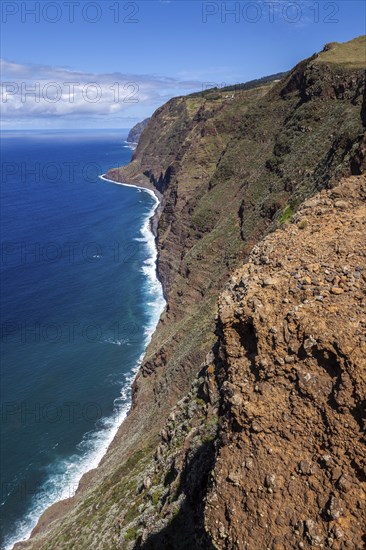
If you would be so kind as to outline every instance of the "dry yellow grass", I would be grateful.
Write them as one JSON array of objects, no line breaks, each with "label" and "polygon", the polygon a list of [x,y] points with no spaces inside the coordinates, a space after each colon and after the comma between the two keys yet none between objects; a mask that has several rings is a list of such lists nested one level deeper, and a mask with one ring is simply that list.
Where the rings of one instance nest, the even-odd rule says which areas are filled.
[{"label": "dry yellow grass", "polygon": [[339,43],[335,42],[329,45],[329,49],[321,53],[318,58],[318,62],[323,62],[332,63],[352,68],[361,68],[366,67],[366,35],[363,35],[345,43]]}]

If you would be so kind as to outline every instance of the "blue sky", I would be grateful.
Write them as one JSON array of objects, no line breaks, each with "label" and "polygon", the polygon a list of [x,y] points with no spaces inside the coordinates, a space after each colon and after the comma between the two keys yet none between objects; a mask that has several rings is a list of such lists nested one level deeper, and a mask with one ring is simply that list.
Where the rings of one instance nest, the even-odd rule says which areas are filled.
[{"label": "blue sky", "polygon": [[2,108],[4,128],[126,128],[150,114],[170,97],[195,91],[214,83],[220,85],[238,83],[289,69],[302,59],[321,49],[329,41],[346,41],[365,33],[365,4],[362,0],[314,1],[255,0],[251,1],[151,0],[99,0],[1,1]]}]

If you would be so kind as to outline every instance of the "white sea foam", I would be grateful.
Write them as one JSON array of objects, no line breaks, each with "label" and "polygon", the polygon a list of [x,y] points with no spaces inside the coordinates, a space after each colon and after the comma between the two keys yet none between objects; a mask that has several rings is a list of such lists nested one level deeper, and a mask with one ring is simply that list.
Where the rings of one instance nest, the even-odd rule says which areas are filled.
[{"label": "white sea foam", "polygon": [[[115,436],[129,409],[131,402],[131,386],[145,355],[144,351],[130,373],[125,374],[119,397],[115,399],[113,416],[101,419],[95,429],[85,434],[82,440],[77,447],[78,452],[72,456],[50,465],[48,478],[34,498],[30,510],[15,526],[15,535],[7,540],[4,550],[11,550],[16,542],[27,540],[42,514],[50,505],[74,495],[81,477],[88,471],[97,467]],[[154,199],[154,204],[141,228],[141,237],[135,239],[146,243],[149,254],[149,259],[145,261],[142,270],[146,277],[146,291],[147,297],[146,304],[149,310],[150,318],[144,330],[145,339],[144,346],[145,350],[150,341],[165,306],[165,301],[161,284],[158,278],[156,269],[157,253],[154,236],[150,229],[150,220],[160,202],[154,192],[134,185],[138,190],[149,193]],[[120,185],[131,187],[131,185],[115,182],[100,175],[100,179]],[[121,345],[119,341],[110,341],[105,343]]]},{"label": "white sea foam", "polygon": [[103,340],[103,343],[117,345],[119,346],[124,345],[129,343],[129,340],[127,339],[115,339],[111,337]]},{"label": "white sea foam", "polygon": [[136,149],[137,145],[136,143],[132,143],[125,141],[123,147],[123,148],[127,148],[132,150],[133,152]]}]

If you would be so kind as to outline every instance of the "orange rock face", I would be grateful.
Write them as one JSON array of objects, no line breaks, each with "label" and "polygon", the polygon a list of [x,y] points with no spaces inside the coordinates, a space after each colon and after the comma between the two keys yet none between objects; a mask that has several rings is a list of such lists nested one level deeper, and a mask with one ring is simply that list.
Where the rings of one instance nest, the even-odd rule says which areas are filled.
[{"label": "orange rock face", "polygon": [[366,245],[366,177],[350,177],[332,190],[322,192],[303,204],[292,223],[270,235],[255,247],[248,263],[236,273],[220,301],[222,381],[220,390],[222,401],[218,449],[205,511],[205,525],[216,547],[231,549],[279,549],[321,547],[336,549],[364,547],[366,518],[365,448],[364,444],[366,376]]}]

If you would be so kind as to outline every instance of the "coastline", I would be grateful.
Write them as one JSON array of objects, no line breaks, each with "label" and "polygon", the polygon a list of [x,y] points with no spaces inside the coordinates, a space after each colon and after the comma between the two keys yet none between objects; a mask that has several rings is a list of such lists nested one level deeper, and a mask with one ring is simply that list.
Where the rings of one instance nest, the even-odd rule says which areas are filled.
[{"label": "coastline", "polygon": [[166,298],[164,288],[159,276],[157,268],[158,252],[157,244],[158,230],[158,222],[161,214],[163,210],[163,196],[158,190],[153,187],[144,186],[143,184],[135,184],[123,182],[109,178],[107,178],[108,173],[107,174],[103,174],[98,177],[105,181],[110,182],[114,184],[123,186],[128,187],[133,187],[139,189],[148,193],[156,199],[155,206],[151,215],[148,220],[149,229],[154,238],[155,258],[154,266],[155,264],[155,276],[161,287],[164,298],[165,306],[167,301]]},{"label": "coastline", "polygon": [[151,184],[147,185],[141,184],[134,184],[120,181],[116,179],[112,179],[112,176],[106,177],[110,172],[110,170],[107,174],[103,174],[98,177],[105,181],[124,186],[129,187],[134,187],[138,189],[146,191],[157,199],[157,203],[153,213],[150,219],[150,228],[156,240],[158,231],[158,222],[161,214],[163,210],[163,195]]},{"label": "coastline", "polygon": [[162,196],[155,188],[149,187],[142,185],[133,184],[125,182],[121,182],[117,180],[111,179],[111,177],[105,177],[107,176],[109,172],[107,174],[103,174],[99,176],[100,179],[119,185],[125,186],[128,187],[134,187],[145,191],[156,198],[159,204],[160,204]]},{"label": "coastline", "polygon": [[94,449],[87,461],[86,467],[81,470],[80,475],[76,475],[73,484],[77,488],[73,494],[63,494],[54,500],[50,499],[46,507],[38,514],[31,511],[27,514],[30,523],[33,515],[38,515],[36,522],[32,522],[33,526],[26,530],[20,537],[15,536],[4,546],[4,550],[21,548],[23,543],[29,540],[53,518],[49,511],[61,506],[70,502],[84,486],[92,471],[96,470],[105,458],[130,410],[132,401],[132,386],[142,364],[149,344],[158,324],[160,318],[166,306],[166,302],[163,287],[157,272],[157,261],[158,253],[156,239],[156,231],[157,225],[153,221],[161,204],[158,192],[141,186],[118,182],[101,175],[100,179],[114,184],[132,187],[148,192],[155,200],[155,204],[150,211],[140,230],[150,252],[149,257],[142,269],[149,284],[147,288],[157,293],[152,310],[151,320],[145,328],[144,348],[140,357],[126,378],[126,383],[120,390],[120,395],[114,399],[116,404],[122,396],[127,402],[122,406],[116,406],[116,413],[109,418],[105,418],[105,426],[102,432],[105,437],[98,448]]}]

